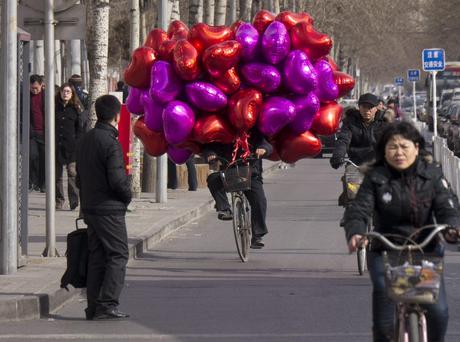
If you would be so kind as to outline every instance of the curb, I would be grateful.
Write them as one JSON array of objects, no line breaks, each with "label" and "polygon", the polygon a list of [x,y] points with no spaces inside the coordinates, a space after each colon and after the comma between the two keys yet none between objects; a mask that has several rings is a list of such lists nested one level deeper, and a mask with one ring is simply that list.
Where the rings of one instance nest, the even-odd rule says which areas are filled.
[{"label": "curb", "polygon": [[[35,293],[19,295],[17,298],[6,300],[0,300],[0,322],[16,320],[26,320],[37,319],[49,316],[67,302],[75,296],[84,294],[86,289],[76,289],[70,286],[68,291],[64,289],[60,288],[60,281],[56,280],[48,285],[45,290],[40,293]],[[193,209],[189,210],[182,215],[165,224],[158,230],[154,228],[147,231],[142,235],[135,238],[134,243],[129,246],[129,260],[133,259],[139,256],[149,248],[156,244],[169,235],[176,231],[189,222],[197,219],[213,209],[214,200],[211,199]],[[279,168],[280,162],[275,162],[268,167],[264,168],[264,174],[266,175]],[[67,262],[63,259],[63,263]]]}]

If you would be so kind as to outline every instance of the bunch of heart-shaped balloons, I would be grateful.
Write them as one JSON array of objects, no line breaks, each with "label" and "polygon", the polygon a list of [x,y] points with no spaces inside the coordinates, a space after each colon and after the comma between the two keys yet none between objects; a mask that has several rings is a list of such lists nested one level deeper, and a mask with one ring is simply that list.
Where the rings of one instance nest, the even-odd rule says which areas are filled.
[{"label": "bunch of heart-shaped balloons", "polygon": [[255,15],[252,24],[239,21],[230,26],[209,26],[203,23],[196,24],[190,30],[180,21],[173,21],[166,32],[158,28],[151,31],[144,45],[133,52],[132,59],[124,74],[124,79],[131,88],[126,103],[130,113],[142,115],[135,124],[134,132],[142,141],[147,152],[153,156],[158,156],[167,152],[171,160],[179,164],[185,162],[192,153],[199,153],[203,144],[217,142],[229,144],[234,143],[255,127],[275,146],[271,159],[294,162],[301,158],[314,156],[321,151],[321,143],[317,135],[331,135],[337,130],[341,119],[342,108],[335,100],[351,91],[355,81],[348,75],[340,71],[328,55],[332,47],[332,38],[315,30],[311,16],[306,13],[283,12],[276,16],[264,9]]}]

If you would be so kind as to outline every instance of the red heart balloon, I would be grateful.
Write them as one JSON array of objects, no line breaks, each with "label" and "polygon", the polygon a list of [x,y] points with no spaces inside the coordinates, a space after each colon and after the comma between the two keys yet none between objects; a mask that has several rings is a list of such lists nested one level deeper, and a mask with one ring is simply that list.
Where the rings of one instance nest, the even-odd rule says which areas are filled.
[{"label": "red heart balloon", "polygon": [[158,59],[170,62],[173,60],[173,52],[176,45],[177,41],[173,40],[167,40],[162,42],[158,50]]},{"label": "red heart balloon", "polygon": [[200,117],[196,120],[193,130],[193,138],[200,143],[205,144],[213,142],[217,142],[227,144],[232,143],[234,139],[234,133],[231,127],[228,123],[223,117],[213,114]]},{"label": "red heart balloon", "polygon": [[313,157],[320,153],[322,147],[320,139],[313,134],[311,132],[307,131],[299,135],[294,135],[287,130],[277,138],[278,143],[277,150],[282,161],[289,163],[293,163],[303,158]]},{"label": "red heart balloon", "polygon": [[226,41],[234,39],[234,33],[229,27],[225,26],[210,26],[204,23],[197,23],[190,29],[188,37],[188,41],[192,44],[199,53],[201,53],[205,50],[212,45]]},{"label": "red heart balloon", "polygon": [[188,34],[189,30],[187,26],[182,21],[178,20],[174,20],[173,22],[172,20],[168,27],[168,38],[171,39],[176,40],[183,39],[187,39]]},{"label": "red heart balloon", "polygon": [[332,57],[333,56],[328,55],[324,57],[327,62],[328,62],[331,67],[333,71],[340,71],[339,68],[336,63]]},{"label": "red heart balloon", "polygon": [[192,44],[186,40],[182,39],[177,41],[176,45],[173,51],[173,63],[175,70],[180,77],[185,80],[190,81],[195,79],[199,76],[201,72],[199,62],[199,57],[198,53]]},{"label": "red heart balloon", "polygon": [[156,53],[152,48],[148,47],[141,47],[133,50],[132,58],[130,63],[124,72],[124,79],[128,85],[138,88],[148,88],[150,85],[150,74],[152,66],[156,59]]},{"label": "red heart balloon", "polygon": [[152,48],[157,52],[160,46],[163,41],[168,40],[168,36],[166,32],[161,29],[157,28],[151,30],[148,35],[144,43],[144,46]]},{"label": "red heart balloon", "polygon": [[263,34],[268,25],[274,21],[276,16],[272,13],[266,10],[259,10],[261,11],[257,12],[253,20],[253,25],[257,30],[260,34]]},{"label": "red heart balloon", "polygon": [[175,145],[175,147],[182,149],[186,149],[192,151],[193,154],[200,154],[202,151],[202,145],[190,139],[187,140],[179,144]]},{"label": "red heart balloon", "polygon": [[245,22],[241,20],[237,20],[237,21],[233,23],[230,27],[230,28],[233,32],[235,35],[237,31],[240,26],[244,23],[245,23]]},{"label": "red heart balloon", "polygon": [[144,117],[141,117],[134,123],[133,132],[141,141],[143,143],[145,151],[150,155],[156,157],[166,153],[168,148],[168,144],[166,140],[163,132],[156,132],[149,129],[146,125],[144,121]]},{"label": "red heart balloon", "polygon": [[340,122],[342,115],[342,107],[336,102],[332,102],[325,104],[323,104],[315,115],[312,125],[310,130],[316,134],[323,135],[331,135],[335,133],[339,127]]},{"label": "red heart balloon", "polygon": [[238,130],[244,130],[246,131],[250,129],[255,125],[263,103],[263,97],[261,92],[255,89],[248,88],[246,89],[241,89],[230,98],[228,102],[228,116],[231,124]]},{"label": "red heart balloon", "polygon": [[290,34],[292,49],[299,49],[305,52],[312,61],[316,60],[326,55],[330,52],[333,43],[331,38],[327,35],[322,33],[317,32],[314,27],[306,22],[299,22],[290,30]]},{"label": "red heart balloon", "polygon": [[343,72],[338,71],[334,71],[333,76],[334,76],[334,80],[337,85],[339,89],[339,92],[338,97],[342,97],[346,95],[354,88],[355,84],[355,80],[349,75]]},{"label": "red heart balloon", "polygon": [[204,67],[211,77],[216,78],[222,77],[226,72],[237,64],[240,58],[242,50],[242,47],[240,43],[234,40],[231,40],[216,44],[209,47],[204,51],[202,59]]},{"label": "red heart balloon", "polygon": [[315,24],[314,23],[313,18],[307,13],[306,12],[296,13],[288,11],[284,11],[280,13],[276,16],[275,20],[282,22],[286,27],[289,30],[298,23],[301,22],[305,22],[311,25]]},{"label": "red heart balloon", "polygon": [[280,161],[281,159],[277,150],[277,145],[276,140],[273,136],[272,138],[268,138],[269,143],[272,145],[273,149],[272,153],[267,157],[266,158],[272,161]]},{"label": "red heart balloon", "polygon": [[240,78],[237,72],[235,67],[233,67],[225,72],[225,73],[222,77],[214,79],[213,80],[212,82],[226,94],[228,95],[233,93],[235,92],[240,88],[241,82]]}]

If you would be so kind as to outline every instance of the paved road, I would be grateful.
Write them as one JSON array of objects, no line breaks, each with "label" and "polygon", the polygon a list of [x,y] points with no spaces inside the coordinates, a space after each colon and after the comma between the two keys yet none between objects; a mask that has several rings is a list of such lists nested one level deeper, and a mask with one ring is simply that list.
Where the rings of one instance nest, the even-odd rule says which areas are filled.
[{"label": "paved road", "polygon": [[[130,263],[121,309],[132,314],[132,319],[120,322],[88,322],[83,319],[84,299],[76,299],[57,312],[53,317],[36,321],[4,323],[0,327],[0,341],[68,341],[208,341],[242,341],[271,342],[290,341],[358,342],[371,341],[370,328],[370,284],[367,278],[357,276],[355,258],[346,253],[342,230],[336,225],[343,211],[335,205],[339,190],[339,172],[330,169],[326,160],[300,161],[295,168],[277,171],[265,181],[269,205],[269,226],[271,231],[266,240],[266,249],[251,252],[249,263],[243,264],[237,259],[230,223],[217,221],[214,212],[189,224],[176,234],[146,253],[143,257]],[[451,315],[448,342],[460,341],[460,257],[453,251],[447,259],[447,282]]]}]

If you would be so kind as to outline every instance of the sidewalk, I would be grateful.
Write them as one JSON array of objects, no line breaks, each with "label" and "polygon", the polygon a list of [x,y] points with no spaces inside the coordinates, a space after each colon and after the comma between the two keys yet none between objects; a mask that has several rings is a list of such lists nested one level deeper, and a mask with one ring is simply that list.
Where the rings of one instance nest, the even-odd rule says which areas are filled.
[{"label": "sidewalk", "polygon": [[[60,289],[60,279],[66,267],[66,260],[65,255],[67,234],[75,229],[75,220],[78,215],[78,211],[71,211],[67,208],[56,212],[56,247],[60,257],[52,258],[45,258],[41,256],[45,246],[45,194],[34,192],[29,194],[29,255],[26,266],[19,269],[17,273],[10,275],[0,275],[0,321],[26,319],[36,319],[51,313],[74,295],[79,294],[82,290],[70,288],[69,292],[64,289]],[[168,203],[155,203],[155,195],[150,193],[143,193],[140,199],[134,199],[132,205],[134,210],[126,215],[130,255],[132,259],[145,249],[154,244],[186,223],[201,216],[213,208],[214,203],[207,189],[200,189],[194,192],[183,190],[168,190]],[[280,163],[264,160],[265,174],[277,168]]]}]

